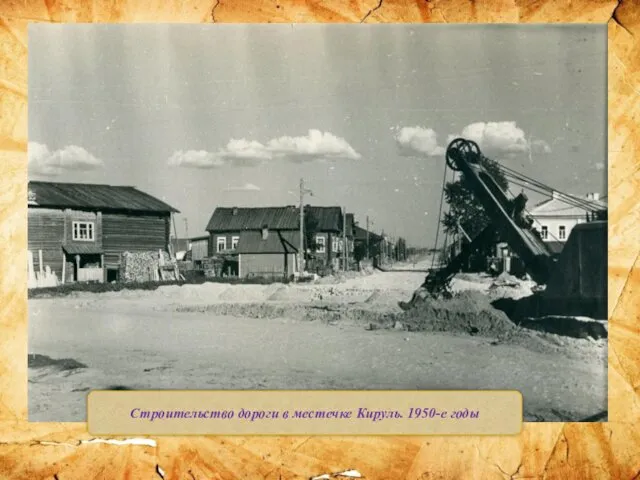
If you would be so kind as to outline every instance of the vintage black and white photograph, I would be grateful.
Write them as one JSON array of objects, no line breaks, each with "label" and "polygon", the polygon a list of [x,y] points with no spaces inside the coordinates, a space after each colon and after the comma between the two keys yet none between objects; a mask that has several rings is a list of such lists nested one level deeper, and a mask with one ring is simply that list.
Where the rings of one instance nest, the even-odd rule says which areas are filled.
[{"label": "vintage black and white photograph", "polygon": [[422,390],[518,389],[524,397],[524,421],[607,421],[607,31],[605,25],[112,25],[29,24],[28,294],[29,298],[28,391],[29,421],[85,422],[87,394],[91,390],[201,389]]}]

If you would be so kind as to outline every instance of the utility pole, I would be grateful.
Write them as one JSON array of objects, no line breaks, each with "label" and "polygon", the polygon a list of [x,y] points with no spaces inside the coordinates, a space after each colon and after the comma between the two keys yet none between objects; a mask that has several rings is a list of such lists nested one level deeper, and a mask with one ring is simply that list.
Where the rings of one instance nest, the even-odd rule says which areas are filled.
[{"label": "utility pole", "polygon": [[304,236],[304,195],[307,193],[313,195],[311,191],[304,188],[304,179],[300,178],[300,206],[299,204],[300,211],[300,240],[298,260],[298,269],[300,274],[304,273],[305,266],[304,257],[305,259]]}]

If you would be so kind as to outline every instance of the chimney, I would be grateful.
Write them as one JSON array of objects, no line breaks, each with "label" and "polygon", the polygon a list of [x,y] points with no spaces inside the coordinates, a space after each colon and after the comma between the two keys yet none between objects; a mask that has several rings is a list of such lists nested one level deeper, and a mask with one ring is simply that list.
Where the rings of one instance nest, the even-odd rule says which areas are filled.
[{"label": "chimney", "polygon": [[234,216],[238,214],[238,207],[233,207],[232,213]]},{"label": "chimney", "polygon": [[266,240],[267,239],[269,234],[268,227],[267,225],[263,225],[262,230],[262,240]]}]

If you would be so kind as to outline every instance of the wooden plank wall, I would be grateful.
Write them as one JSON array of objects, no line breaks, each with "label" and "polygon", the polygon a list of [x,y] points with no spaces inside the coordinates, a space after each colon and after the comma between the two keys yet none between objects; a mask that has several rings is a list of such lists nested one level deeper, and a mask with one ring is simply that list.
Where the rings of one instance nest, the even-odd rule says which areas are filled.
[{"label": "wooden plank wall", "polygon": [[[65,230],[66,234],[65,243],[69,244],[86,245],[94,245],[98,247],[102,247],[102,223],[101,219],[102,215],[101,212],[96,213],[94,212],[79,211],[67,209],[65,212],[66,221]],[[85,221],[94,223],[94,242],[78,241],[73,241],[73,221]]]},{"label": "wooden plank wall", "polygon": [[117,214],[103,213],[102,218],[103,244],[105,255],[105,266],[110,267],[119,266],[121,253],[127,251],[132,252],[166,250],[169,239],[169,216],[159,216],[127,214]]},{"label": "wooden plank wall", "polygon": [[38,271],[40,267],[39,262],[38,250],[43,250],[43,269],[47,264],[55,274],[61,279],[63,259],[61,246],[64,240],[65,230],[65,213],[61,210],[33,208],[28,208],[28,249],[33,252],[34,264],[35,271]]},{"label": "wooden plank wall", "polygon": [[197,240],[192,242],[192,260],[196,261],[197,260],[201,260],[208,256],[208,251],[209,239],[205,239],[201,240]]},{"label": "wooden plank wall", "polygon": [[240,254],[241,270],[240,274],[245,277],[251,274],[257,275],[264,274],[274,274],[283,275],[287,274],[286,257],[284,253],[279,254]]}]

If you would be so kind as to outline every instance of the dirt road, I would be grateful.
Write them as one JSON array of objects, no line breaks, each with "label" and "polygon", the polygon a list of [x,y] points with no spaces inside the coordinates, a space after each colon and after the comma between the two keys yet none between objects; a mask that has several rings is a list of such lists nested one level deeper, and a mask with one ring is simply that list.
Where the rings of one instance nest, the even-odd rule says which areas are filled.
[{"label": "dirt road", "polygon": [[295,313],[273,317],[250,314],[240,317],[219,314],[197,306],[252,304],[259,311],[265,302],[282,306],[306,302],[337,303],[355,308],[376,292],[384,291],[384,301],[374,308],[393,310],[395,299],[405,298],[424,277],[424,273],[378,273],[332,286],[228,286],[216,284],[162,288],[157,291],[110,294],[84,294],[73,297],[30,300],[30,335],[29,352],[54,358],[72,358],[87,366],[71,370],[53,365],[29,369],[29,413],[31,421],[85,421],[85,395],[89,389],[387,389],[517,389],[524,394],[526,420],[577,420],[607,409],[606,344],[574,339],[586,355],[565,355],[561,344],[551,352],[527,348],[519,344],[496,343],[492,338],[385,330],[365,331],[365,321],[326,321],[321,314],[314,320],[302,319]]}]

